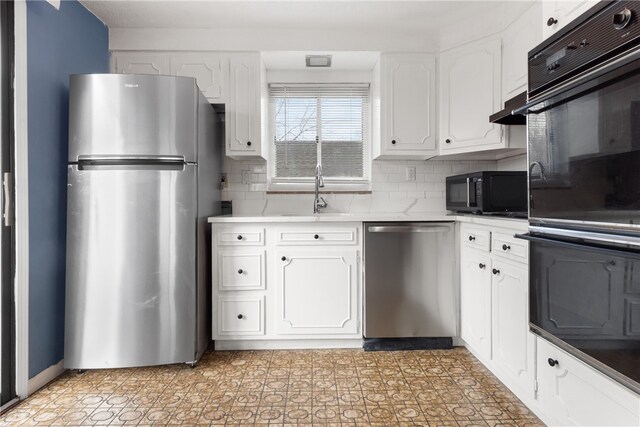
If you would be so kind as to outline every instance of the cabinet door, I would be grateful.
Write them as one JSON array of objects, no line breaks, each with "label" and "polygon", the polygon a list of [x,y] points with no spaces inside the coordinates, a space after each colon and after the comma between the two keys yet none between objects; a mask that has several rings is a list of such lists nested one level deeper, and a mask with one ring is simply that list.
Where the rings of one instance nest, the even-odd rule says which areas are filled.
[{"label": "cabinet door", "polygon": [[358,325],[358,269],[357,265],[358,251],[354,249],[342,250],[307,251],[294,248],[279,251],[274,261],[277,265],[277,333],[284,334],[319,335],[352,334],[360,335]]},{"label": "cabinet door", "polygon": [[543,36],[545,39],[568,24],[595,4],[599,0],[557,0],[553,1],[542,1],[542,20]]},{"label": "cabinet door", "polygon": [[227,102],[228,94],[229,60],[228,55],[218,54],[208,54],[200,53],[198,54],[174,54],[171,58],[171,74],[178,76],[192,77],[196,79],[197,85],[209,102],[214,103],[223,103]]},{"label": "cabinet door", "polygon": [[260,98],[261,94],[260,79],[260,59],[259,54],[241,54],[232,56],[230,60],[229,93],[229,100],[226,106],[226,122],[227,156],[234,157],[254,157],[260,154],[260,130]]},{"label": "cabinet door", "polygon": [[502,380],[511,387],[516,387],[523,393],[530,394],[533,399],[534,385],[534,336],[529,332],[528,315],[528,269],[526,264],[513,264],[494,258],[492,268],[492,364],[503,373]]},{"label": "cabinet door", "polygon": [[640,426],[640,398],[628,390],[543,339],[537,338],[537,368],[539,400],[542,407],[542,411],[547,417],[544,421],[552,425],[601,426]]},{"label": "cabinet door", "polygon": [[452,154],[503,148],[502,130],[500,125],[489,123],[488,116],[501,109],[501,39],[493,39],[455,49],[442,54],[440,58],[440,100],[441,104],[440,119],[440,153],[445,154]]},{"label": "cabinet door", "polygon": [[502,86],[503,102],[528,89],[527,88],[528,58],[528,52],[542,41],[542,29],[540,25],[541,8],[542,10],[541,2],[535,2],[529,9],[508,27],[504,34],[502,61],[503,69],[502,68],[503,80]]},{"label": "cabinet door", "polygon": [[381,131],[382,152],[392,155],[396,153],[402,155],[436,155],[435,116],[435,58],[429,55],[419,54],[387,54],[382,56],[381,82],[382,86],[381,103],[382,114]]},{"label": "cabinet door", "polygon": [[489,253],[479,252],[463,247],[461,257],[461,336],[465,342],[487,361],[491,359],[491,261]]},{"label": "cabinet door", "polygon": [[169,59],[168,56],[159,54],[151,54],[142,52],[140,53],[123,53],[113,54],[112,60],[114,73],[131,74],[141,74],[164,75],[170,75]]}]

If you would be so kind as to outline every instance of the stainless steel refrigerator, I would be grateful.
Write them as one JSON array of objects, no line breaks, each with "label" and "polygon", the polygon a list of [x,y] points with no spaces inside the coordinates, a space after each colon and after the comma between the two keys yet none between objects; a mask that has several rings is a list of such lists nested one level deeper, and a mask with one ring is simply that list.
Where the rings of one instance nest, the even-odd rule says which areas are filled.
[{"label": "stainless steel refrigerator", "polygon": [[206,349],[210,339],[209,248],[206,217],[219,214],[223,130],[212,107],[205,99],[192,78],[144,75],[89,74],[70,76],[66,288],[65,345],[64,364],[67,369],[84,369],[125,367],[180,363],[195,363]]}]

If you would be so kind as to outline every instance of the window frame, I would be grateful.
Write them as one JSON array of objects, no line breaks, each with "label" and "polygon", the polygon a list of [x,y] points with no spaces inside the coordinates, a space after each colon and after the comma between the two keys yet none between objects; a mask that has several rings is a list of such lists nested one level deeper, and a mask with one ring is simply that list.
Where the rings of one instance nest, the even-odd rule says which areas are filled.
[{"label": "window frame", "polygon": [[[368,85],[368,105],[363,117],[363,177],[349,179],[324,177],[324,186],[321,192],[371,192],[371,182],[372,124],[373,114],[371,81],[331,82],[273,82],[267,84],[282,85],[308,86],[312,87],[325,86],[329,87],[342,85],[347,86]],[[268,95],[267,99],[269,148],[269,160],[267,164],[267,188],[269,192],[314,192],[315,182],[314,178],[276,178],[275,145],[275,112],[270,91],[267,87]],[[317,150],[321,153],[322,147]]]}]

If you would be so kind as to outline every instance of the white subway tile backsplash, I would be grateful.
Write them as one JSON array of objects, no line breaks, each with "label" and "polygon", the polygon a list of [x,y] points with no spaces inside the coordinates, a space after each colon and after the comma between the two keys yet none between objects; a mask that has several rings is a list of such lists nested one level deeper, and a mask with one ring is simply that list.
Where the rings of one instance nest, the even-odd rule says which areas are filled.
[{"label": "white subway tile backsplash", "polygon": [[[370,194],[323,194],[329,205],[327,212],[402,212],[408,209],[417,212],[443,212],[445,208],[445,178],[450,175],[485,170],[526,170],[526,155],[498,161],[454,161],[432,160],[425,161],[389,160],[376,160],[372,162],[371,173],[371,186],[372,190]],[[313,208],[313,194],[267,194],[268,184],[267,163],[258,161],[239,161],[225,158],[223,172],[227,173],[229,185],[222,193],[223,200],[232,200],[234,213],[250,214],[275,213],[306,213]],[[407,181],[405,170],[409,166],[416,168],[416,181]],[[252,179],[250,184],[242,184],[243,171]],[[250,212],[260,208],[260,212]]]}]

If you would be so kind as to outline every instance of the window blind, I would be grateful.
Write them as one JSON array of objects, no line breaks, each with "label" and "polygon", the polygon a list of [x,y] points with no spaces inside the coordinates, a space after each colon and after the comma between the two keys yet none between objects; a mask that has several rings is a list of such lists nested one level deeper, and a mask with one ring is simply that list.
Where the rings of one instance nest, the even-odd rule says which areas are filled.
[{"label": "window blind", "polygon": [[362,180],[364,176],[364,147],[367,136],[367,123],[369,99],[369,84],[316,84],[312,85],[290,84],[271,84],[269,88],[274,128],[275,179],[313,178],[317,164],[322,164],[324,177],[345,180]]}]

